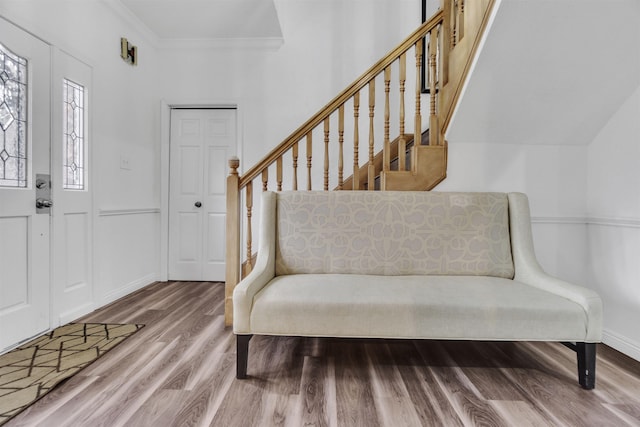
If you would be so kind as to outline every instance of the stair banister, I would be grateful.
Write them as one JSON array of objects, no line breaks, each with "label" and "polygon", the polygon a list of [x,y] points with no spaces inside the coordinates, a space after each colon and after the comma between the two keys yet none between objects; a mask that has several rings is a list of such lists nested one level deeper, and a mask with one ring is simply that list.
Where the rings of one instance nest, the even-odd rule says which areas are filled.
[{"label": "stair banister", "polygon": [[275,162],[277,158],[289,151],[296,142],[302,140],[311,131],[368,84],[374,78],[397,59],[400,55],[415,45],[426,33],[435,28],[442,22],[442,11],[438,11],[427,21],[419,27],[399,45],[375,64],[307,121],[276,147],[259,162],[242,175],[240,181],[240,187],[244,188],[248,182],[254,179],[261,174],[262,170]]}]

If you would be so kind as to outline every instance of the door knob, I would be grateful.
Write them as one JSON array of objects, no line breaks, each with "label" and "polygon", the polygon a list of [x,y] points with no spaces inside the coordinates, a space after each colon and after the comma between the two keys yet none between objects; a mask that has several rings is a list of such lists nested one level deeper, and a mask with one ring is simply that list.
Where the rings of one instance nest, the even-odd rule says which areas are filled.
[{"label": "door knob", "polygon": [[53,204],[51,200],[41,198],[37,198],[39,199],[36,199],[36,208],[40,209],[53,207],[52,206]]},{"label": "door knob", "polygon": [[198,201],[196,202],[195,203],[195,207],[200,208],[202,205],[203,204],[199,201]]}]

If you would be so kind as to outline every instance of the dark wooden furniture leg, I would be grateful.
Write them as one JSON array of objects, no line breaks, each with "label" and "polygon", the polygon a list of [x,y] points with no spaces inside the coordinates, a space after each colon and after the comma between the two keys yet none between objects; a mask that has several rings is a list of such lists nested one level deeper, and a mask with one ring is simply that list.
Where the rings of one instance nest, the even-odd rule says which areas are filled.
[{"label": "dark wooden furniture leg", "polygon": [[237,368],[236,379],[245,379],[247,375],[248,354],[249,342],[253,335],[236,335],[237,339]]},{"label": "dark wooden furniture leg", "polygon": [[596,365],[596,343],[576,343],[576,347],[578,368],[579,382],[582,387],[587,390],[594,389],[595,385]]},{"label": "dark wooden furniture leg", "polygon": [[579,383],[583,389],[590,390],[595,388],[596,366],[596,343],[590,343],[578,342],[574,344],[565,342],[564,345],[575,351],[577,355],[578,375]]}]

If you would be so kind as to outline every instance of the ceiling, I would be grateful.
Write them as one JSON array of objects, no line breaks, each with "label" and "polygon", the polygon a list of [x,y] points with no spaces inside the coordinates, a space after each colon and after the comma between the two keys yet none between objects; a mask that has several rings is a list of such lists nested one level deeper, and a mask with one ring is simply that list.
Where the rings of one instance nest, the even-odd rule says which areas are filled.
[{"label": "ceiling", "polygon": [[126,13],[132,14],[139,23],[144,26],[142,30],[151,35],[157,42],[188,41],[208,41],[274,39],[282,39],[282,34],[275,6],[273,0],[116,0],[121,4]]}]

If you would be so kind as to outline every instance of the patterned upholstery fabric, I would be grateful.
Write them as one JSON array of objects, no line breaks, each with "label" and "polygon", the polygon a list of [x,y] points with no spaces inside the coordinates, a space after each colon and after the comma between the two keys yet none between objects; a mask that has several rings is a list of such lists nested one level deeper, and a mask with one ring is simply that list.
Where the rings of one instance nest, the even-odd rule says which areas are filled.
[{"label": "patterned upholstery fabric", "polygon": [[501,193],[378,192],[374,195],[364,191],[346,191],[342,192],[278,192],[276,206],[276,275],[323,273],[383,275],[436,275],[491,276],[513,279],[514,272],[509,231],[509,213],[507,194]]}]

